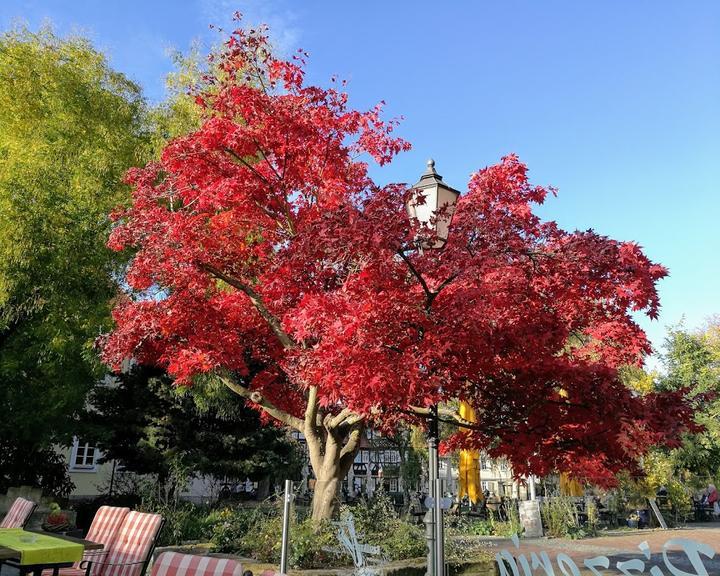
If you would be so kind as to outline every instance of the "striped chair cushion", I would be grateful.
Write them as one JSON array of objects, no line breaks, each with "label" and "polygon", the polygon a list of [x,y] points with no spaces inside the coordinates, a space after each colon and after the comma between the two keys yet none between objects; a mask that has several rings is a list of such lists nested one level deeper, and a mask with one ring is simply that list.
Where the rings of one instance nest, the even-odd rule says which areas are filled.
[{"label": "striped chair cushion", "polygon": [[[85,576],[86,572],[86,569],[76,568],[63,568],[58,571],[61,576]],[[42,572],[42,576],[53,576],[53,569],[47,569]]]},{"label": "striped chair cushion", "polygon": [[87,534],[86,539],[93,542],[103,544],[105,549],[108,549],[115,539],[124,519],[131,510],[126,507],[122,507],[102,506],[97,510]]},{"label": "striped chair cushion", "polygon": [[152,571],[152,576],[242,576],[243,572],[242,565],[236,561],[231,559],[196,556],[171,552],[164,552],[156,558]]},{"label": "striped chair cushion", "polygon": [[0,528],[23,528],[29,519],[36,505],[34,502],[20,497],[16,499],[3,520],[0,524]]},{"label": "striped chair cushion", "polygon": [[[84,554],[83,561],[97,562],[104,562],[108,552],[115,540],[124,519],[131,510],[125,507],[120,507],[102,506],[97,510],[87,534],[85,538],[92,542],[103,544],[103,549],[96,551],[89,551]],[[96,574],[99,570],[94,566],[89,574]],[[76,563],[73,568],[80,568],[80,563]],[[76,576],[68,572],[65,576]]]},{"label": "striped chair cushion", "polygon": [[[99,573],[106,556],[118,533],[123,520],[130,511],[129,508],[102,506],[97,511],[85,538],[90,541],[103,544],[103,550],[89,551],[85,553],[81,562],[76,563],[70,568],[63,568],[59,570],[60,576],[84,576],[87,572],[87,562],[91,562],[90,574],[95,575]],[[52,576],[53,570],[44,570],[43,576]]]},{"label": "striped chair cushion", "polygon": [[153,548],[155,540],[162,523],[161,515],[131,511],[126,515],[115,540],[108,548],[108,552],[103,560],[98,573],[101,576],[140,576]]}]

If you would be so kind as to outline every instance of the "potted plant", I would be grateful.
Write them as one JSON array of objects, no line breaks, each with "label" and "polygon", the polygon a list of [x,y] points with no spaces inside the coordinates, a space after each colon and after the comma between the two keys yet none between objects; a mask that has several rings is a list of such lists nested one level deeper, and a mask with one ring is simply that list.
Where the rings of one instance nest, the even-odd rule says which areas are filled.
[{"label": "potted plant", "polygon": [[52,503],[49,507],[50,511],[45,521],[42,525],[43,531],[58,533],[67,531],[70,527],[67,514],[63,512],[57,503]]},{"label": "potted plant", "polygon": [[640,517],[637,512],[632,512],[627,518],[627,523],[628,527],[633,528],[638,528]]}]

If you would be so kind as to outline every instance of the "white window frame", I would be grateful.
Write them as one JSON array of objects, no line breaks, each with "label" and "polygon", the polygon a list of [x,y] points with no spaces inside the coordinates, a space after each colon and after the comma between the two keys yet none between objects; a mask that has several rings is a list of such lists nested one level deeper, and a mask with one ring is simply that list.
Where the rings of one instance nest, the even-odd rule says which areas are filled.
[{"label": "white window frame", "polygon": [[[93,473],[97,471],[97,463],[99,456],[99,451],[97,447],[87,442],[81,443],[79,438],[75,437],[74,439],[70,457],[69,470],[70,472]],[[93,450],[92,463],[88,464],[86,460],[88,448]],[[77,464],[78,453],[82,448],[82,454],[83,464]]]}]

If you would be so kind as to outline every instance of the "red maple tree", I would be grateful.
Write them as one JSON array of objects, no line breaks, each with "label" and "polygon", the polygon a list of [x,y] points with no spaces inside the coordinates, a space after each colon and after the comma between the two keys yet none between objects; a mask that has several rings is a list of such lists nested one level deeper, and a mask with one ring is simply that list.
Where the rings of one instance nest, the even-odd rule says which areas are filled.
[{"label": "red maple tree", "polygon": [[[209,88],[196,96],[207,117],[199,131],[168,143],[160,160],[128,174],[134,192],[131,207],[118,210],[110,247],[136,250],[126,281],[133,291],[114,309],[115,329],[103,342],[104,359],[116,368],[127,358],[164,367],[181,384],[190,384],[195,375],[210,372],[269,416],[305,434],[316,481],[313,514],[316,519],[330,516],[338,487],[353,460],[366,427],[391,428],[402,421],[422,419],[432,404],[441,403],[441,414],[464,426],[451,444],[481,446],[493,456],[506,455],[518,475],[564,470],[600,482],[629,466],[653,444],[673,444],[691,419],[691,409],[681,393],[636,396],[619,381],[618,367],[640,363],[651,347],[630,313],[658,314],[656,283],[667,272],[647,259],[636,244],[611,240],[590,231],[569,233],[532,213],[552,189],[530,185],[525,167],[514,155],[474,174],[457,204],[448,241],[442,250],[416,250],[418,234],[427,233],[406,213],[407,186],[378,186],[370,179],[364,157],[384,164],[409,145],[391,133],[396,123],[382,121],[379,106],[365,113],[351,109],[342,89],[305,86],[303,54],[288,62],[272,55],[263,32],[237,30],[216,59],[218,73],[208,78]],[[455,400],[469,401],[479,415],[476,425],[463,421],[450,408]]]}]

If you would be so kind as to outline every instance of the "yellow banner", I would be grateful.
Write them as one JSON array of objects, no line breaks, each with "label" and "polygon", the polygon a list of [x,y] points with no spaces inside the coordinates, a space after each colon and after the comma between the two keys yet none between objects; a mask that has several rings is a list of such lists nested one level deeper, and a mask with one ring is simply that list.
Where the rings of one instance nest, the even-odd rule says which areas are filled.
[{"label": "yellow banner", "polygon": [[[461,500],[466,495],[472,504],[477,504],[483,497],[480,485],[480,472],[479,459],[480,455],[478,450],[461,450],[459,456],[459,492],[458,496]],[[460,417],[470,422],[477,422],[477,418],[474,410],[467,402],[461,402],[459,410]]]}]

